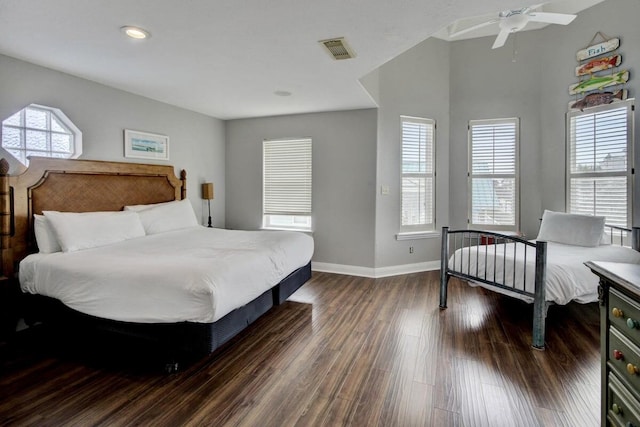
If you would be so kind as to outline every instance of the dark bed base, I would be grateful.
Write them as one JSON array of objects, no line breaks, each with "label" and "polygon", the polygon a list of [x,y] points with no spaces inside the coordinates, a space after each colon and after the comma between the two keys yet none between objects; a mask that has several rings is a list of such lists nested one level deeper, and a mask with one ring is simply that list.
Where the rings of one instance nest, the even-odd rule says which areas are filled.
[{"label": "dark bed base", "polygon": [[247,304],[229,313],[214,323],[181,322],[177,323],[137,323],[109,320],[81,313],[69,308],[56,299],[39,295],[25,294],[25,320],[30,324],[41,322],[73,331],[78,331],[82,334],[104,333],[131,338],[152,344],[164,350],[169,359],[166,367],[169,372],[177,369],[177,360],[184,356],[193,357],[200,357],[212,352],[231,339],[275,305],[279,305],[311,278],[311,263],[296,270],[274,287]]},{"label": "dark bed base", "polygon": [[273,305],[280,305],[303,285],[307,281],[311,278],[311,261],[305,266],[300,268],[292,273],[284,279],[276,286],[272,288],[273,294]]}]

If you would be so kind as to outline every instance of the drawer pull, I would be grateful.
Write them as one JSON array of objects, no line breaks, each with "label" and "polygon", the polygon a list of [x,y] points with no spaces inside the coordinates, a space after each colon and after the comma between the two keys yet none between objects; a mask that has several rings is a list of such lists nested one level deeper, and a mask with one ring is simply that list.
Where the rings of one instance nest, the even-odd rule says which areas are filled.
[{"label": "drawer pull", "polygon": [[638,373],[638,367],[630,363],[626,366],[628,372],[630,375],[634,375]]},{"label": "drawer pull", "polygon": [[617,403],[613,403],[612,407],[612,411],[617,415],[621,414],[622,413],[622,409]]},{"label": "drawer pull", "polygon": [[622,360],[624,359],[624,355],[623,354],[620,350],[614,349],[613,351],[613,355],[616,360]]},{"label": "drawer pull", "polygon": [[615,307],[612,310],[612,312],[613,316],[617,318],[621,318],[624,316],[624,312],[620,309]]},{"label": "drawer pull", "polygon": [[627,326],[631,329],[633,329],[637,327],[638,326],[638,322],[632,319],[633,318],[628,318],[626,322]]}]

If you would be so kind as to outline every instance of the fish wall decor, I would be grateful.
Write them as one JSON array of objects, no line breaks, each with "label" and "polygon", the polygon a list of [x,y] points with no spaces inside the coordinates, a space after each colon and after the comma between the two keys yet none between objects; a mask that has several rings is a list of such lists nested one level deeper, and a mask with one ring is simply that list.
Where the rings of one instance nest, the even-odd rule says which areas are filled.
[{"label": "fish wall decor", "polygon": [[594,73],[616,67],[620,65],[622,61],[621,55],[611,55],[613,56],[602,57],[593,59],[584,64],[580,66],[576,67],[575,74],[577,77]]},{"label": "fish wall decor", "polygon": [[572,95],[583,93],[593,90],[598,90],[609,86],[626,83],[629,79],[629,70],[623,70],[613,74],[601,76],[594,76],[581,82],[574,84],[569,87],[569,94]]},{"label": "fish wall decor", "polygon": [[569,103],[571,109],[579,109],[580,111],[584,111],[584,109],[601,105],[613,103],[613,102],[627,99],[627,89],[621,89],[615,92],[595,92],[587,95],[578,101]]},{"label": "fish wall decor", "polygon": [[580,50],[576,53],[576,57],[578,61],[581,61],[598,56],[608,52],[611,52],[617,49],[620,45],[620,38],[612,38],[604,42],[592,45],[584,49]]}]

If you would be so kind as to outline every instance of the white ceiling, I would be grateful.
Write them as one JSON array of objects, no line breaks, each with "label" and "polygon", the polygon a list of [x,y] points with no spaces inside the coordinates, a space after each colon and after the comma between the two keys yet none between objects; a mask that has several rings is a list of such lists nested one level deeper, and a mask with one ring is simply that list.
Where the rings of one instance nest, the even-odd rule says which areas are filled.
[{"label": "white ceiling", "polygon": [[[518,0],[171,0],[0,0],[0,53],[184,108],[224,119],[376,107],[375,103],[358,82],[361,77],[455,21],[467,17],[496,16],[499,11],[527,6]],[[338,61],[332,59],[317,42],[323,39],[345,36],[356,55],[354,59]],[[545,11],[576,12],[603,0],[572,0],[556,2]],[[123,25],[136,25],[151,31],[152,37],[144,42],[127,39],[119,30]],[[288,91],[293,94],[287,97],[275,96],[275,91]],[[475,37],[489,34],[466,34]]]}]

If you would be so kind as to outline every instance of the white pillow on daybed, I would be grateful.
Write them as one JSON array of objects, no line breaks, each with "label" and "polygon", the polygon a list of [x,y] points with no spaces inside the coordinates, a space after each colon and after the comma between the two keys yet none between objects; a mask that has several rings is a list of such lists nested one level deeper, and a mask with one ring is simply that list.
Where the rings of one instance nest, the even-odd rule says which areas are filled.
[{"label": "white pillow on daybed", "polygon": [[136,212],[119,211],[115,212],[94,212],[78,213],[51,211],[42,212],[50,225],[63,252],[69,252],[106,245],[130,239],[144,236],[145,232],[139,216]]},{"label": "white pillow on daybed", "polygon": [[197,226],[199,225],[191,203],[188,199],[178,201],[148,205],[125,206],[125,211],[136,211],[139,216],[145,231],[147,235],[156,234],[181,229]]},{"label": "white pillow on daybed", "polygon": [[547,241],[579,246],[592,247],[599,246],[604,232],[605,217],[573,214],[545,210],[543,215],[539,233],[536,240]]}]

